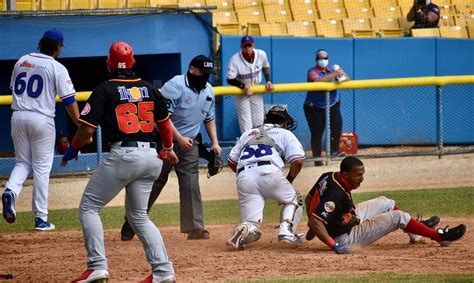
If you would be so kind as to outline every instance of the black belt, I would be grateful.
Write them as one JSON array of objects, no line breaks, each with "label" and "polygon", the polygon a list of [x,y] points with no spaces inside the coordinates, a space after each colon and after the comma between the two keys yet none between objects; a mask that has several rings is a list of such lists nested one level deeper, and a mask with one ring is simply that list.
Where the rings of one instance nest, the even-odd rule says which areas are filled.
[{"label": "black belt", "polygon": [[[122,141],[121,144],[122,147],[139,147],[138,141]],[[157,147],[157,143],[155,142],[149,142],[150,148],[155,148]],[[143,143],[147,143],[147,142],[143,142]]]},{"label": "black belt", "polygon": [[[272,164],[271,161],[260,161],[256,163],[258,167],[259,166],[270,165]],[[237,170],[237,174],[238,174],[243,171],[245,170],[245,166],[242,167]]]}]

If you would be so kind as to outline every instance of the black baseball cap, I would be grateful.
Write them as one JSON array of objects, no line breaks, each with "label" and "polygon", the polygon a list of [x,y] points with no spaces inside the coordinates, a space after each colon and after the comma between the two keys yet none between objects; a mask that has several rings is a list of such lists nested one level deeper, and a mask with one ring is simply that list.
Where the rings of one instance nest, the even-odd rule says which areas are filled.
[{"label": "black baseball cap", "polygon": [[198,55],[192,59],[189,65],[197,68],[201,70],[203,73],[208,74],[214,73],[214,63],[211,59],[204,55]]}]

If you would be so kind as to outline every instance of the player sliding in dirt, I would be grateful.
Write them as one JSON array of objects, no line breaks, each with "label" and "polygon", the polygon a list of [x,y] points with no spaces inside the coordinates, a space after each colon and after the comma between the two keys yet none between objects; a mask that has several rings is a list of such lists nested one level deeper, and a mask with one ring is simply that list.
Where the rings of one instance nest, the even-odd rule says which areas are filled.
[{"label": "player sliding in dirt", "polygon": [[357,189],[364,180],[365,167],[362,161],[355,157],[350,156],[343,159],[340,165],[340,172],[327,172],[320,177],[309,193],[305,200],[307,208],[309,230],[306,236],[306,240],[311,240],[316,236],[338,254],[344,254],[351,253],[350,246],[367,246],[397,229],[402,229],[409,234],[412,241],[422,240],[420,236],[427,237],[437,242],[442,246],[447,246],[462,237],[466,231],[466,225],[462,224],[453,228],[433,229],[439,223],[439,217],[435,216],[425,221],[418,221],[412,218],[408,213],[401,211],[393,200],[383,196],[354,205],[352,198],[351,191]]}]

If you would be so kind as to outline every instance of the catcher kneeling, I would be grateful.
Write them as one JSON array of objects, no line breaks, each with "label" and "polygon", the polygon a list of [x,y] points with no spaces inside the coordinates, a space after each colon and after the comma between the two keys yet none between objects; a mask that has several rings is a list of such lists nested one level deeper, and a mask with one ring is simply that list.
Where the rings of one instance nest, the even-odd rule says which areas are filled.
[{"label": "catcher kneeling", "polygon": [[[235,227],[232,235],[226,243],[229,248],[235,250],[243,250],[245,245],[256,241],[262,236],[261,227],[265,199],[272,199],[282,204],[278,241],[294,244],[302,244],[303,242],[300,235],[296,234],[296,228],[303,214],[304,206],[302,196],[292,187],[292,182],[301,170],[305,156],[302,145],[291,131],[297,127],[285,106],[277,105],[268,110],[264,125],[245,132],[231,151],[228,157],[228,165],[237,175],[237,185],[240,207],[241,223]],[[286,160],[290,163],[289,174],[285,177],[282,170]]]}]

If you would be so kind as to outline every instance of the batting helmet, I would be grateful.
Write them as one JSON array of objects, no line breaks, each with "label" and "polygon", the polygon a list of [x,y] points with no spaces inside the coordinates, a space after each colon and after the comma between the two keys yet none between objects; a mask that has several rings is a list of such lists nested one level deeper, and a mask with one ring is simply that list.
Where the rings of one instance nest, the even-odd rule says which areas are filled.
[{"label": "batting helmet", "polygon": [[134,59],[134,55],[132,47],[128,44],[124,42],[114,42],[110,48],[107,60],[107,64],[108,68],[112,70],[117,69],[129,69],[133,67],[135,61]]},{"label": "batting helmet", "polygon": [[272,120],[272,117],[278,118],[288,123],[286,128],[291,131],[295,130],[297,126],[296,122],[291,116],[288,112],[286,107],[282,105],[273,105],[268,111],[266,115],[266,119],[268,120]]}]

